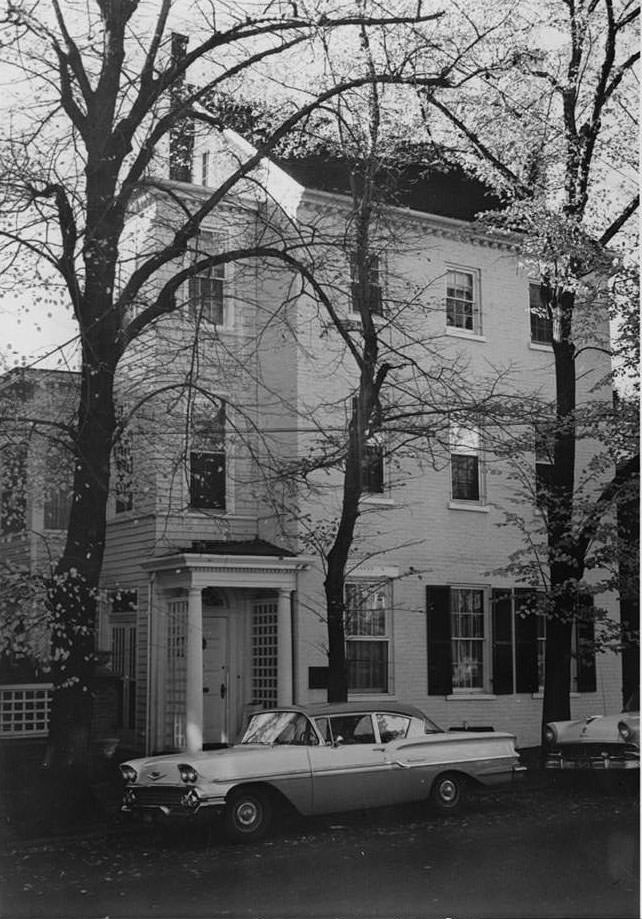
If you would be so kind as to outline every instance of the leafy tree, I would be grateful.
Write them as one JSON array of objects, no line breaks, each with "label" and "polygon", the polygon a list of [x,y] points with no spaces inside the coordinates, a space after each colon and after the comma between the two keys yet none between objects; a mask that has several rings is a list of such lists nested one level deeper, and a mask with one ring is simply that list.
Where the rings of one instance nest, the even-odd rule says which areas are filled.
[{"label": "leafy tree", "polygon": [[[50,729],[49,762],[72,762],[82,758],[88,732],[96,614],[96,596],[103,556],[111,450],[120,433],[114,398],[114,374],[127,349],[154,323],[177,308],[176,293],[182,283],[206,267],[254,257],[287,258],[280,247],[251,246],[199,260],[176,272],[175,267],[197,234],[201,223],[282,139],[309,114],[350,88],[374,82],[436,86],[446,82],[441,70],[431,67],[419,73],[415,54],[404,54],[374,71],[356,61],[352,72],[338,81],[330,79],[310,96],[295,91],[255,153],[248,154],[173,230],[169,238],[146,257],[127,261],[120,254],[129,211],[139,189],[166,155],[169,140],[173,146],[172,178],[186,178],[191,143],[189,118],[209,118],[199,105],[207,96],[219,91],[234,94],[242,77],[259,82],[262,65],[282,57],[286,68],[294,52],[346,29],[374,30],[381,46],[392,27],[400,46],[405,32],[411,45],[437,15],[416,9],[368,12],[361,3],[334,11],[327,3],[270,4],[221,13],[203,8],[198,40],[190,51],[179,37],[170,38],[172,6],[165,0],[153,11],[135,1],[98,2],[81,10],[55,2],[46,10],[22,2],[10,3],[5,17],[3,47],[32,100],[10,123],[11,131],[3,146],[3,250],[5,270],[29,270],[49,296],[58,292],[72,307],[80,332],[81,372],[79,411],[73,438],[75,458],[74,493],[66,544],[47,592],[53,627],[53,677],[55,690]],[[187,83],[187,73],[198,73],[198,86]]]},{"label": "leafy tree", "polygon": [[[623,237],[638,206],[635,132],[638,5],[628,0],[552,0],[534,10],[524,4],[512,11],[512,59],[506,71],[491,71],[454,100],[423,93],[427,126],[433,135],[441,130],[468,164],[503,191],[512,204],[502,217],[499,230],[511,229],[522,234],[524,256],[539,273],[542,315],[551,325],[555,391],[548,431],[551,450],[547,486],[541,497],[546,543],[544,559],[531,553],[531,581],[548,589],[544,721],[569,719],[571,637],[580,595],[588,588],[583,575],[600,554],[607,520],[619,498],[636,486],[635,458],[619,463],[613,475],[595,465],[578,476],[577,448],[580,437],[605,437],[614,429],[611,404],[604,400],[600,417],[578,401],[577,387],[583,350],[609,346],[596,335],[596,318],[605,312],[604,286],[618,264],[617,248],[622,239],[625,250],[636,243]],[[620,271],[616,287],[628,282]],[[611,471],[617,457],[611,452]]]}]

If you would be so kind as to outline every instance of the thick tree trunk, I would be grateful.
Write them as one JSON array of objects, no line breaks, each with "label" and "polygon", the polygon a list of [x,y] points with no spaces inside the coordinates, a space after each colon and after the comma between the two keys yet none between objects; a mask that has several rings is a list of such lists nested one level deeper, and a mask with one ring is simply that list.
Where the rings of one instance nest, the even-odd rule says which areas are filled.
[{"label": "thick tree trunk", "polygon": [[353,540],[354,530],[359,513],[359,503],[361,487],[361,434],[362,419],[356,399],[350,425],[348,449],[344,477],[342,509],[336,538],[327,558],[327,573],[325,581],[328,639],[328,682],[327,697],[329,702],[342,702],[347,700],[348,690],[348,678],[345,648],[345,628],[344,623],[345,601],[345,570]]},{"label": "thick tree trunk", "polygon": [[575,295],[569,291],[557,292],[557,319],[553,342],[556,390],[556,423],[554,439],[554,462],[550,493],[547,500],[547,518],[550,577],[550,592],[552,603],[546,626],[545,675],[542,726],[549,721],[568,720],[570,716],[571,665],[573,622],[577,598],[577,585],[583,573],[583,559],[578,559],[573,533],[576,441],[576,388],[575,349],[571,337]]},{"label": "thick tree trunk", "polygon": [[85,342],[76,448],[76,463],[74,475],[74,500],[72,505],[65,549],[56,567],[48,592],[48,601],[53,622],[52,643],[52,674],[54,686],[46,762],[49,766],[78,764],[87,760],[92,707],[97,599],[104,549],[111,449],[115,430],[115,416],[113,398],[114,357],[104,345],[110,336],[93,333]]}]

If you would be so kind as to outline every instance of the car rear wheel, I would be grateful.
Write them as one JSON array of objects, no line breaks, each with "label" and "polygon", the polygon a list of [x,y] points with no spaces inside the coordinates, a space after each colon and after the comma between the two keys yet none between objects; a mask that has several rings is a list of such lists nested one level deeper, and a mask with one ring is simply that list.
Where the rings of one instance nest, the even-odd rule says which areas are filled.
[{"label": "car rear wheel", "polygon": [[270,825],[272,817],[272,804],[266,792],[260,789],[249,788],[231,792],[225,807],[224,820],[226,835],[232,840],[238,842],[252,842],[261,838],[265,835]]},{"label": "car rear wheel", "polygon": [[459,774],[453,773],[445,773],[438,776],[433,783],[430,794],[430,800],[433,806],[438,810],[444,812],[452,811],[458,808],[463,800],[465,789],[465,778]]}]

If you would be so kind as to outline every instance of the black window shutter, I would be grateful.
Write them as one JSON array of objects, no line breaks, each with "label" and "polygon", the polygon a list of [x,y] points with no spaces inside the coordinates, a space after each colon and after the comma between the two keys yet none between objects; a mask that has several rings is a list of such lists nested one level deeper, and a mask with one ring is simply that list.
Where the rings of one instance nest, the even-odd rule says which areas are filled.
[{"label": "black window shutter", "polygon": [[446,586],[430,586],[426,588],[428,675],[428,693],[432,695],[449,695],[452,691],[452,661],[450,619],[450,589]]},{"label": "black window shutter", "polygon": [[594,610],[593,596],[583,594],[580,599],[580,607],[576,621],[577,643],[577,692],[596,692],[596,676],[595,649],[594,645],[595,637]]},{"label": "black window shutter", "polygon": [[537,659],[537,618],[534,608],[535,592],[527,589],[516,589],[515,594],[515,635],[516,647],[515,651],[516,669],[516,693],[529,693],[538,692],[539,686]]},{"label": "black window shutter", "polygon": [[513,690],[513,651],[512,618],[512,596],[510,590],[492,590],[493,657],[493,690],[495,694],[511,694]]}]

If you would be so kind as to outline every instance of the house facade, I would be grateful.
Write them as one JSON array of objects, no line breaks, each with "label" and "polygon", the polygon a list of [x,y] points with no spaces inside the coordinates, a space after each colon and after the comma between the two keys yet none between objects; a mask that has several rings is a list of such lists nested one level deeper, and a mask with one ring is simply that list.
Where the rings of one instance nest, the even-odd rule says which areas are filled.
[{"label": "house facade", "polygon": [[[260,182],[248,183],[205,221],[190,257],[229,249],[261,251],[204,271],[183,286],[183,308],[155,324],[134,342],[120,368],[116,391],[130,422],[115,449],[98,639],[121,683],[114,729],[125,748],[150,753],[234,742],[254,707],[324,701],[328,682],[323,557],[342,499],[342,467],[336,456],[347,430],[357,374],[347,340],[360,334],[351,246],[351,201],[341,184],[299,164],[269,163],[260,167]],[[538,526],[537,480],[545,475],[546,457],[535,441],[520,468],[529,470],[530,494],[515,474],[509,449],[498,449],[485,424],[466,422],[444,396],[435,408],[435,434],[406,442],[400,433],[374,434],[364,452],[361,510],[346,582],[346,645],[351,699],[399,699],[415,704],[442,726],[494,727],[515,732],[519,747],[539,744],[543,681],[544,618],[528,614],[533,592],[507,572],[508,559],[523,544],[523,532],[505,515],[518,507],[526,529]],[[398,392],[429,395],[430,370],[472,389],[494,378],[507,394],[553,398],[551,330],[538,308],[537,277],[521,264],[515,241],[497,239],[472,224],[472,216],[484,207],[481,190],[439,176],[382,208],[373,230],[368,293],[382,348],[413,373],[397,379]],[[165,242],[177,217],[171,201],[194,209],[243,152],[243,141],[231,135],[196,142],[193,180],[142,191],[132,216],[127,244],[134,256]],[[616,654],[576,655],[572,669],[574,715],[618,710],[621,691],[621,660]],[[314,267],[332,306],[333,316],[288,263],[269,254],[277,249],[294,254],[302,235],[314,239]],[[580,357],[581,398],[597,398],[595,386],[608,372],[608,356],[587,350]],[[578,448],[578,471],[587,468],[596,446],[582,442]],[[618,597],[601,595],[598,604],[618,619]],[[606,315],[598,334],[609,340]],[[592,636],[576,634],[576,647]]]}]

